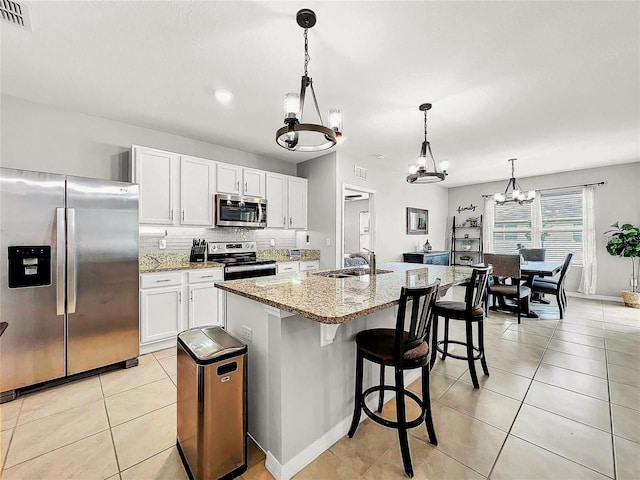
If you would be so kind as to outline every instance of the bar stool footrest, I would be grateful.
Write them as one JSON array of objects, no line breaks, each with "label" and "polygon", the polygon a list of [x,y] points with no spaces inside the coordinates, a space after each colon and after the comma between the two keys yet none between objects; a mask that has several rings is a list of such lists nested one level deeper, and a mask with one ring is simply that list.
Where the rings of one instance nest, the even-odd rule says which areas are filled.
[{"label": "bar stool footrest", "polygon": [[[397,388],[394,386],[382,386],[378,385],[369,388],[363,392],[362,399],[362,409],[368,417],[378,424],[391,428],[399,428],[399,422],[388,420],[375,414],[366,404],[366,399],[368,395],[385,390],[396,392]],[[422,424],[425,418],[426,410],[421,399],[414,393],[404,388],[404,395],[409,397],[420,407],[421,411],[420,415],[416,419],[405,421],[405,428],[413,428]]]},{"label": "bar stool footrest", "polygon": [[[455,359],[464,360],[468,360],[468,357],[454,354],[444,351],[439,345],[451,344],[455,344],[460,345],[466,347],[467,343],[460,341],[454,340],[450,340],[446,342],[443,340],[437,342],[436,346],[436,350],[444,355]],[[473,360],[478,360],[482,358],[482,354],[480,352],[479,348],[472,346],[473,350],[479,354],[473,356]]]}]

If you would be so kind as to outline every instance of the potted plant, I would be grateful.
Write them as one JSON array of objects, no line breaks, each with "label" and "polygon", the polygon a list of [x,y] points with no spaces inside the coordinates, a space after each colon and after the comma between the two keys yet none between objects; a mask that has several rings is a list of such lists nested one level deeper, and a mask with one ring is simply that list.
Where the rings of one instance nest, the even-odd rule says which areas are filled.
[{"label": "potted plant", "polygon": [[468,222],[470,227],[477,227],[479,218],[477,217],[471,217],[467,218],[466,222]]},{"label": "potted plant", "polygon": [[629,224],[623,224],[621,227],[617,222],[611,226],[615,228],[604,233],[607,235],[607,243],[606,248],[608,253],[613,256],[626,257],[631,259],[632,265],[631,290],[622,292],[623,300],[626,306],[634,308],[640,308],[640,294],[638,291],[638,280],[637,275],[639,267],[640,253],[640,227]]},{"label": "potted plant", "polygon": [[461,255],[460,258],[460,264],[463,265],[471,265],[473,261],[473,257],[469,255]]}]

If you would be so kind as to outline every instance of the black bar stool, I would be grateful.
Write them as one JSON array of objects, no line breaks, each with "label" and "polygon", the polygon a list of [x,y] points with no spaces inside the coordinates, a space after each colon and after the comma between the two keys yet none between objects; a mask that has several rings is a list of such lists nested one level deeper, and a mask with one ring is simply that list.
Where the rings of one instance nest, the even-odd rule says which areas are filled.
[{"label": "black bar stool", "polygon": [[[434,315],[430,366],[433,367],[438,352],[442,353],[442,361],[448,356],[453,358],[468,361],[469,369],[474,388],[479,388],[479,385],[475,368],[475,360],[480,360],[485,375],[489,375],[484,352],[483,323],[485,312],[482,307],[485,300],[488,278],[492,267],[474,267],[470,281],[466,283],[465,302],[451,301],[437,301],[434,306]],[[449,319],[466,321],[466,342],[449,339]],[[448,344],[458,344],[466,347],[466,356],[448,353]],[[442,315],[445,319],[444,328],[444,340],[437,341],[438,319]],[[475,322],[478,326],[478,348],[473,343],[473,331],[472,327]]]},{"label": "black bar stool", "polygon": [[[431,328],[433,308],[437,295],[440,279],[434,283],[420,288],[402,288],[395,329],[380,328],[361,331],[356,336],[357,352],[354,413],[348,437],[352,438],[358,428],[362,410],[374,421],[384,426],[397,429],[405,473],[410,477],[414,477],[407,435],[407,429],[416,427],[425,421],[430,443],[437,446],[437,441],[431,413],[429,377],[429,350],[428,339]],[[397,421],[390,421],[373,413],[366,404],[366,396],[379,391],[378,414],[382,411],[384,390],[395,391],[397,410]],[[404,387],[403,370],[422,368],[422,399]],[[362,391],[364,359],[380,365],[380,384]],[[405,396],[410,397],[421,409],[421,413],[416,419],[406,421]],[[395,373],[395,386],[385,386],[384,381],[384,366],[393,366]],[[410,323],[407,331],[404,323],[410,308]]]}]

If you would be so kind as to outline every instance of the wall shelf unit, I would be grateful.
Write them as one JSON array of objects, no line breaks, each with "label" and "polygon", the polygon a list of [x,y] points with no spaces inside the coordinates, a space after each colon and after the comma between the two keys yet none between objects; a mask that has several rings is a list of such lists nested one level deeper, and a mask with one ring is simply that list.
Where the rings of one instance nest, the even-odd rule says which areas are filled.
[{"label": "wall shelf unit", "polygon": [[483,231],[482,224],[483,218],[481,214],[476,224],[472,226],[466,219],[463,223],[458,223],[460,218],[453,217],[451,232],[450,255],[450,265],[473,265],[483,262]]}]

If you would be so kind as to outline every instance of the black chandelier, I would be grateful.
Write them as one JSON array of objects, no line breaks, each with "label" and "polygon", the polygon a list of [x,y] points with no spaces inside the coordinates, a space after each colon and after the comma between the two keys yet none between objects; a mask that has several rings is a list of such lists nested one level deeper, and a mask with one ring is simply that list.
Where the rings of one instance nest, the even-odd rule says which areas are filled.
[{"label": "black chandelier", "polygon": [[514,170],[514,162],[518,159],[513,158],[508,160],[511,164],[511,177],[503,193],[494,193],[494,199],[497,204],[503,204],[509,202],[516,202],[520,204],[532,203],[536,196],[536,190],[531,190],[525,193],[521,188],[515,177]]},{"label": "black chandelier", "polygon": [[[433,157],[430,145],[427,139],[427,111],[433,106],[429,103],[425,103],[419,106],[419,110],[424,112],[424,140],[421,147],[421,152],[416,163],[409,165],[408,174],[405,180],[409,183],[433,183],[443,181],[448,174],[446,171],[447,165],[445,161],[441,163],[442,172],[440,172]],[[433,166],[433,170],[427,170],[427,151],[431,162]]]},{"label": "black chandelier", "polygon": [[[304,73],[301,82],[300,94],[294,93],[287,93],[284,98],[284,120],[285,126],[276,131],[276,142],[282,147],[291,151],[314,152],[325,150],[334,146],[342,134],[342,114],[341,110],[333,108],[329,110],[328,127],[324,126],[318,105],[312,79],[308,75],[308,65],[310,58],[308,51],[308,29],[313,27],[316,23],[316,15],[311,9],[302,9],[297,12],[296,18],[298,25],[304,29],[304,48],[305,52]],[[316,110],[319,120],[319,124],[309,123],[301,123],[304,110],[305,95],[308,86],[310,88]]]}]

